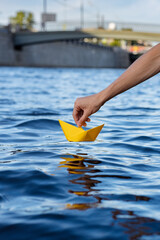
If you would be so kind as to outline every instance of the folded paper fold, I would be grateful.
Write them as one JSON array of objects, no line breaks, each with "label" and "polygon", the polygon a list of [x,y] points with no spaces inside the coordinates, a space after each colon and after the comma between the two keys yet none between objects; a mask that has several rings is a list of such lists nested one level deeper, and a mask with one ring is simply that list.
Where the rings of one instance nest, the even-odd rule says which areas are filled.
[{"label": "folded paper fold", "polygon": [[66,138],[69,141],[75,142],[88,141],[95,141],[95,140],[100,132],[104,125],[104,124],[93,128],[85,131],[83,128],[79,128],[65,122],[61,120],[59,120],[59,122]]}]

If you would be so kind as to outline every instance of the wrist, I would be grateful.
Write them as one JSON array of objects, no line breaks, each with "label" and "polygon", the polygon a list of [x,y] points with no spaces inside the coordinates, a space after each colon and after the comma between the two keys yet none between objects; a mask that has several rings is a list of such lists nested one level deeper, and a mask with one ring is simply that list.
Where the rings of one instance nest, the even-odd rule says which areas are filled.
[{"label": "wrist", "polygon": [[107,87],[107,88],[98,93],[99,97],[99,99],[101,106],[105,104],[105,102],[106,102],[111,99],[110,93],[111,93],[110,89],[109,88],[111,87]]},{"label": "wrist", "polygon": [[100,107],[104,105],[106,101],[110,100],[108,99],[108,95],[106,89],[102,90],[101,92],[97,93],[97,101]]}]

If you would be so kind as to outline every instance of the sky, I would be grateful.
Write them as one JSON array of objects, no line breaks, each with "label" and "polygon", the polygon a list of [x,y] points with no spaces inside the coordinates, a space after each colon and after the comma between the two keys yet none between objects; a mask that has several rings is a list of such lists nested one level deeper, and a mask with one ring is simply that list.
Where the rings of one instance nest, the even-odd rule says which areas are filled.
[{"label": "sky", "polygon": [[[57,13],[57,21],[63,21],[64,19],[69,20],[75,20],[79,21],[80,17],[80,5],[82,1],[84,5],[84,17],[85,21],[96,20],[98,15],[103,16],[106,21],[132,22],[143,23],[160,24],[160,0],[47,0],[47,11],[51,13]],[[16,12],[20,10],[33,12],[36,22],[40,22],[40,15],[43,10],[43,0],[0,0],[0,24],[8,24],[8,20],[10,16],[14,16]]]}]

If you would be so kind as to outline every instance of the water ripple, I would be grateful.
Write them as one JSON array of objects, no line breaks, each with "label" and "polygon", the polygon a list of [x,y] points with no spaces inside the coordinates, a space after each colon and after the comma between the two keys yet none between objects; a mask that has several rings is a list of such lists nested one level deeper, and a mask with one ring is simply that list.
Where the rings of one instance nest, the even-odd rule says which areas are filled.
[{"label": "water ripple", "polygon": [[44,108],[36,108],[34,109],[25,109],[19,110],[16,112],[15,113],[16,115],[29,116],[55,116],[59,115],[59,113],[53,110],[48,109]]},{"label": "water ripple", "polygon": [[1,102],[0,127],[0,206],[1,214],[0,233],[1,239],[14,240],[26,240],[31,239],[44,240],[61,239],[92,240],[121,239],[125,240],[132,239],[137,240],[160,239],[160,212],[159,208],[160,190],[160,163],[159,159],[160,153],[160,136],[159,125],[160,119],[159,76],[154,77],[151,81],[146,82],[119,96],[108,103],[97,113],[92,117],[92,121],[88,124],[89,128],[105,123],[105,126],[95,142],[86,142],[77,143],[67,142],[59,125],[58,118],[73,123],[72,115],[73,103],[77,96],[84,96],[101,90],[119,76],[125,70],[119,69],[70,69],[16,68],[1,67],[0,76]]},{"label": "water ripple", "polygon": [[57,129],[57,125],[58,127],[59,125],[58,121],[47,119],[37,119],[39,120],[35,120],[25,121],[15,126],[15,127],[19,128],[23,127],[24,128],[39,129],[37,130],[42,129],[40,130],[44,129],[48,129],[52,130]]}]

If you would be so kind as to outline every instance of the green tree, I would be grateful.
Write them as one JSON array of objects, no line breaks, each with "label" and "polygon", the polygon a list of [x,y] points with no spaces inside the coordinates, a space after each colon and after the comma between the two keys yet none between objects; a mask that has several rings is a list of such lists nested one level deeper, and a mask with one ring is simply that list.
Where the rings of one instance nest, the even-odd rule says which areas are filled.
[{"label": "green tree", "polygon": [[30,30],[32,30],[34,22],[34,18],[32,13],[30,11],[26,17],[26,28]]},{"label": "green tree", "polygon": [[10,19],[10,23],[13,27],[17,27],[18,25],[19,30],[32,30],[34,22],[34,17],[32,13],[30,12],[19,11],[17,12],[15,17],[11,17]]},{"label": "green tree", "polygon": [[110,46],[115,46],[120,47],[121,45],[121,43],[119,39],[114,39],[110,44]]}]

